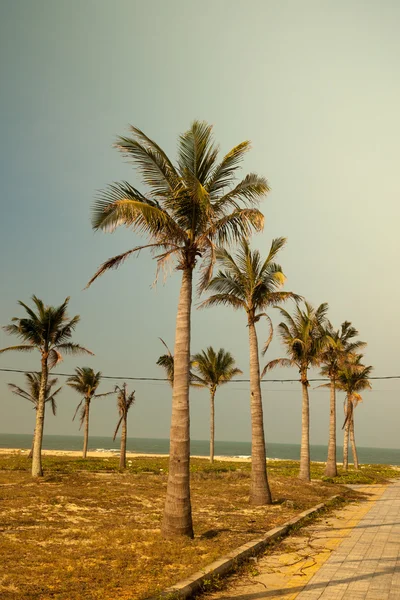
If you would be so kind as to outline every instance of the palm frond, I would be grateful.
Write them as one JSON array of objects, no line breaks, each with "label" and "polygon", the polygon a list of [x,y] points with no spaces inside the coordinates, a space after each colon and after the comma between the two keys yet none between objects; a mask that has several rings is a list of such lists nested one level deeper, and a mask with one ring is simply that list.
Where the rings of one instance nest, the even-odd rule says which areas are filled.
[{"label": "palm frond", "polygon": [[261,379],[264,377],[267,372],[277,367],[291,367],[296,366],[294,361],[290,359],[286,358],[279,358],[268,362],[265,366],[263,370],[261,375]]}]

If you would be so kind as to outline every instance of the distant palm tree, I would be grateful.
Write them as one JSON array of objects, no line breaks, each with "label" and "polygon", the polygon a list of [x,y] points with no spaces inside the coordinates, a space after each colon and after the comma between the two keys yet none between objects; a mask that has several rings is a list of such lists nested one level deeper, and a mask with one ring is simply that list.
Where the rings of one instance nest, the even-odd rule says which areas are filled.
[{"label": "distant palm tree", "polygon": [[339,372],[337,382],[337,388],[346,393],[345,406],[345,421],[343,426],[344,432],[343,457],[343,468],[346,472],[348,468],[348,450],[349,436],[352,445],[354,468],[359,469],[358,457],[355,443],[354,428],[354,408],[363,400],[359,392],[367,389],[371,389],[371,384],[369,380],[373,367],[363,365],[361,361],[363,356],[358,354],[353,360],[348,362],[344,368]]},{"label": "distant palm tree", "polygon": [[[33,404],[36,412],[37,410],[39,397],[41,378],[41,373],[25,373],[26,386],[26,390],[12,383],[8,383],[8,387],[14,394],[27,400]],[[45,404],[49,402],[54,416],[56,414],[57,406],[56,401],[56,397],[63,387],[59,387],[56,391],[52,391],[52,389],[58,382],[57,377],[52,379],[48,380],[45,392]],[[33,454],[33,449],[35,437],[35,429],[31,449],[28,455],[30,459]]]},{"label": "distant palm tree", "polygon": [[34,444],[32,466],[32,477],[39,477],[43,475],[41,459],[41,455],[45,410],[45,401],[49,370],[60,362],[64,353],[74,355],[83,353],[93,355],[93,353],[79,345],[70,341],[75,328],[81,318],[77,315],[71,319],[67,316],[68,297],[60,307],[47,306],[35,296],[31,296],[37,312],[22,302],[18,302],[29,315],[24,318],[13,318],[11,324],[4,327],[5,332],[18,336],[25,344],[3,348],[0,353],[13,350],[23,352],[38,350],[41,355],[41,378],[36,415],[35,439]]},{"label": "distant palm tree", "polygon": [[127,421],[128,411],[135,401],[135,391],[131,392],[128,396],[127,385],[124,381],[122,387],[117,385],[114,391],[118,394],[117,399],[117,404],[120,418],[117,424],[113,438],[114,441],[121,425],[121,438],[120,461],[120,469],[126,469],[126,452],[127,430]]},{"label": "distant palm tree", "polygon": [[321,367],[321,375],[328,377],[331,383],[319,387],[330,387],[330,413],[328,454],[325,475],[329,477],[337,477],[336,444],[336,382],[340,370],[356,351],[366,345],[363,341],[354,341],[354,338],[359,335],[357,330],[353,327],[349,321],[343,322],[339,330],[335,330],[328,320],[325,334],[326,332],[327,344],[321,356],[322,369]]},{"label": "distant palm tree", "polygon": [[269,190],[266,180],[252,172],[239,182],[235,182],[240,162],[250,147],[249,142],[244,142],[235,147],[218,163],[218,148],[213,142],[212,125],[195,120],[189,130],[179,137],[177,166],[173,164],[160,146],[135,127],[131,127],[131,137],[118,137],[117,147],[140,171],[143,181],[151,190],[147,196],[126,182],[112,184],[97,200],[93,214],[93,228],[111,232],[121,225],[148,236],[149,244],[136,247],[103,263],[87,285],[108,270],[117,267],[129,256],[149,247],[155,253],[159,269],[171,261],[175,261],[175,268],[183,273],[177,315],[174,355],[175,363],[170,442],[170,459],[165,508],[161,529],[164,537],[182,535],[193,537],[192,515],[190,497],[190,443],[189,420],[190,346],[192,292],[193,272],[199,260],[202,264],[200,287],[207,284],[212,274],[216,245],[228,246],[245,236],[262,229],[264,219],[257,207],[261,199]]},{"label": "distant palm tree", "polygon": [[192,362],[194,369],[195,379],[193,385],[200,387],[207,387],[210,391],[210,462],[213,463],[214,459],[215,423],[215,396],[217,387],[232,380],[232,378],[243,373],[240,369],[235,366],[235,360],[231,354],[221,348],[217,353],[212,347],[208,347],[207,350],[196,354],[192,358]]},{"label": "distant palm tree", "polygon": [[165,371],[166,375],[171,387],[173,387],[174,373],[174,358],[169,348],[163,339],[159,338],[166,349],[167,353],[159,357],[156,363],[157,365],[162,367]]},{"label": "distant palm tree", "polygon": [[218,264],[223,268],[210,282],[207,289],[215,293],[202,303],[202,307],[218,305],[227,305],[246,312],[249,335],[250,359],[250,383],[252,434],[252,463],[250,497],[250,502],[255,505],[271,504],[272,500],[267,476],[265,438],[264,432],[258,344],[256,325],[262,317],[266,318],[270,327],[270,336],[263,350],[266,351],[273,335],[271,320],[264,310],[290,299],[298,300],[301,298],[290,292],[279,291],[285,280],[282,268],[273,261],[286,242],[285,238],[273,239],[267,259],[263,260],[258,250],[252,251],[247,240],[243,238],[235,258],[223,249],[217,251]]},{"label": "distant palm tree", "polygon": [[73,419],[74,420],[79,409],[81,407],[80,420],[80,429],[84,423],[85,424],[84,435],[83,458],[87,458],[87,454],[89,431],[89,418],[91,399],[109,395],[116,392],[111,392],[100,394],[95,393],[100,383],[102,374],[99,372],[95,373],[93,369],[89,367],[75,368],[75,374],[67,379],[67,384],[79,394],[83,396],[76,409]]},{"label": "distant palm tree", "polygon": [[309,434],[310,422],[309,417],[308,372],[309,368],[320,364],[322,353],[325,349],[327,340],[324,328],[326,324],[327,303],[323,303],[315,310],[310,303],[304,301],[305,311],[297,306],[292,317],[286,310],[278,308],[286,322],[279,323],[278,330],[289,358],[280,358],[270,361],[264,368],[263,375],[269,370],[278,366],[289,367],[296,366],[299,370],[302,387],[302,429],[299,479],[310,482],[310,442]]}]

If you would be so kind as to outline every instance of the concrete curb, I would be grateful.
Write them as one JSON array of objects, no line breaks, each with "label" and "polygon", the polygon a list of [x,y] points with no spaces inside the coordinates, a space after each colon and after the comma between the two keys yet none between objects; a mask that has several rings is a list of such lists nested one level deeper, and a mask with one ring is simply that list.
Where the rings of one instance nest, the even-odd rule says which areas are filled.
[{"label": "concrete curb", "polygon": [[288,534],[294,526],[300,523],[308,517],[320,511],[341,496],[335,494],[324,503],[321,503],[303,512],[280,526],[270,530],[261,538],[256,539],[241,546],[205,567],[188,578],[179,582],[171,587],[148,599],[149,600],[160,600],[166,598],[183,600],[187,599],[200,590],[204,582],[216,576],[222,576],[231,572],[240,563],[258,554],[268,546],[271,542]]}]

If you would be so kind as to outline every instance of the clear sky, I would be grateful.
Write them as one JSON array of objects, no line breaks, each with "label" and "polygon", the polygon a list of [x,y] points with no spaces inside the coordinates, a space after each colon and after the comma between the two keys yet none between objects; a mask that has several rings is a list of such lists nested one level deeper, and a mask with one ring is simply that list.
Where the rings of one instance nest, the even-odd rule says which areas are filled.
[{"label": "clear sky", "polygon": [[[138,177],[112,146],[117,134],[126,134],[129,122],[141,128],[174,158],[177,137],[196,118],[213,122],[222,153],[247,138],[253,142],[243,169],[268,177],[272,191],[264,202],[265,230],[252,241],[265,254],[273,237],[288,236],[288,245],[279,258],[288,278],[286,288],[303,295],[315,305],[327,300],[334,325],[350,319],[368,344],[366,362],[375,366],[375,375],[398,375],[400,209],[398,172],[400,160],[399,3],[394,0],[237,1],[137,0],[3,0],[0,23],[0,171],[2,207],[0,225],[0,324],[22,314],[16,303],[36,294],[49,304],[59,304],[70,294],[70,312],[82,316],[74,339],[96,352],[96,357],[64,361],[63,372],[85,363],[109,375],[163,376],[155,362],[163,350],[158,335],[173,347],[179,273],[152,289],[156,265],[145,253],[102,277],[87,292],[82,289],[102,261],[139,243],[137,235],[121,229],[112,235],[91,232],[90,208],[97,189],[124,178],[138,186]],[[399,381],[376,382],[355,415],[359,445],[398,447]],[[245,315],[223,308],[193,312],[192,350],[197,351],[209,345],[228,348],[248,377],[248,347]],[[263,384],[267,440],[275,442],[300,442],[301,384]],[[130,416],[130,436],[169,437],[171,393],[167,384],[135,383],[137,402]],[[222,440],[250,440],[249,396],[247,383],[222,387],[217,397],[216,438]],[[31,433],[34,415],[24,400],[11,397],[6,382],[23,383],[22,376],[0,373],[0,432]],[[328,393],[311,389],[311,443],[325,443],[328,431]],[[48,415],[46,433],[76,434],[78,424],[70,422],[78,398],[68,389],[60,397],[58,418]],[[92,406],[91,432],[95,435],[112,434],[116,418],[115,399],[105,398]],[[208,391],[194,391],[191,400],[192,438],[208,439]],[[39,368],[39,356],[10,354],[0,356],[0,367]],[[269,349],[269,359],[282,355],[282,348],[277,338]],[[297,372],[279,369],[271,376],[296,377]],[[0,332],[0,348],[15,342]],[[259,326],[260,342],[268,336],[264,325]],[[103,392],[113,384],[102,384]]]}]

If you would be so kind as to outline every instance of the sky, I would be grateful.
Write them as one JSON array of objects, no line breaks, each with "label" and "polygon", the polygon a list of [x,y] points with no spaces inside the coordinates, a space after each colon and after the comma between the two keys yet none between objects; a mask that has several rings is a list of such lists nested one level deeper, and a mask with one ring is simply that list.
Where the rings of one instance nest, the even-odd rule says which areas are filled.
[{"label": "sky", "polygon": [[[0,173],[2,210],[0,224],[0,324],[23,314],[16,302],[36,295],[55,306],[71,295],[70,314],[82,316],[73,339],[94,351],[95,358],[67,358],[57,371],[71,373],[76,366],[88,365],[111,376],[164,377],[155,360],[163,353],[160,336],[173,348],[175,320],[180,277],[178,272],[154,288],[155,263],[145,252],[97,280],[89,290],[82,290],[101,262],[142,242],[137,234],[121,229],[112,234],[92,232],[89,213],[97,191],[114,181],[127,180],[144,191],[132,166],[112,147],[117,135],[126,135],[130,123],[142,129],[174,159],[177,138],[196,118],[212,123],[222,154],[245,139],[253,142],[240,175],[253,171],[268,178],[271,190],[261,207],[265,217],[265,230],[251,241],[265,255],[274,237],[285,236],[289,242],[278,258],[287,277],[286,289],[302,295],[315,305],[329,302],[329,318],[335,326],[349,319],[368,343],[364,361],[374,366],[374,376],[399,375],[398,357],[400,214],[398,167],[400,160],[399,3],[394,0],[310,0],[192,1],[84,0],[3,0],[0,24]],[[399,448],[399,380],[376,381],[355,414],[358,445]],[[245,315],[226,308],[199,310],[193,309],[192,352],[211,346],[228,349],[248,378],[248,341]],[[272,384],[262,383],[266,442],[300,443],[301,423],[301,391],[299,382]],[[129,382],[129,390],[136,389],[136,404],[130,415],[129,436],[168,438],[171,412],[171,389],[163,382]],[[217,392],[216,435],[217,440],[250,441],[249,388],[245,382],[225,385]],[[31,433],[35,417],[29,405],[9,392],[6,383],[23,384],[23,375],[0,372],[0,433]],[[58,417],[47,414],[45,434],[78,434],[78,424],[71,421],[79,397],[66,387],[59,398]],[[328,392],[310,387],[312,444],[326,444],[328,433]],[[95,400],[91,413],[91,434],[112,435],[117,418],[115,397]],[[209,401],[206,389],[191,393],[191,438],[207,440],[209,429]],[[0,368],[39,369],[39,354],[2,353]],[[276,336],[265,360],[285,355]],[[278,369],[269,378],[298,378],[296,370]],[[0,331],[0,348],[16,342]],[[260,344],[268,337],[266,325],[258,324]],[[116,382],[104,380],[99,391],[108,392]],[[270,311],[275,326],[279,323],[279,314]],[[339,421],[343,413],[341,395],[338,401]]]}]

